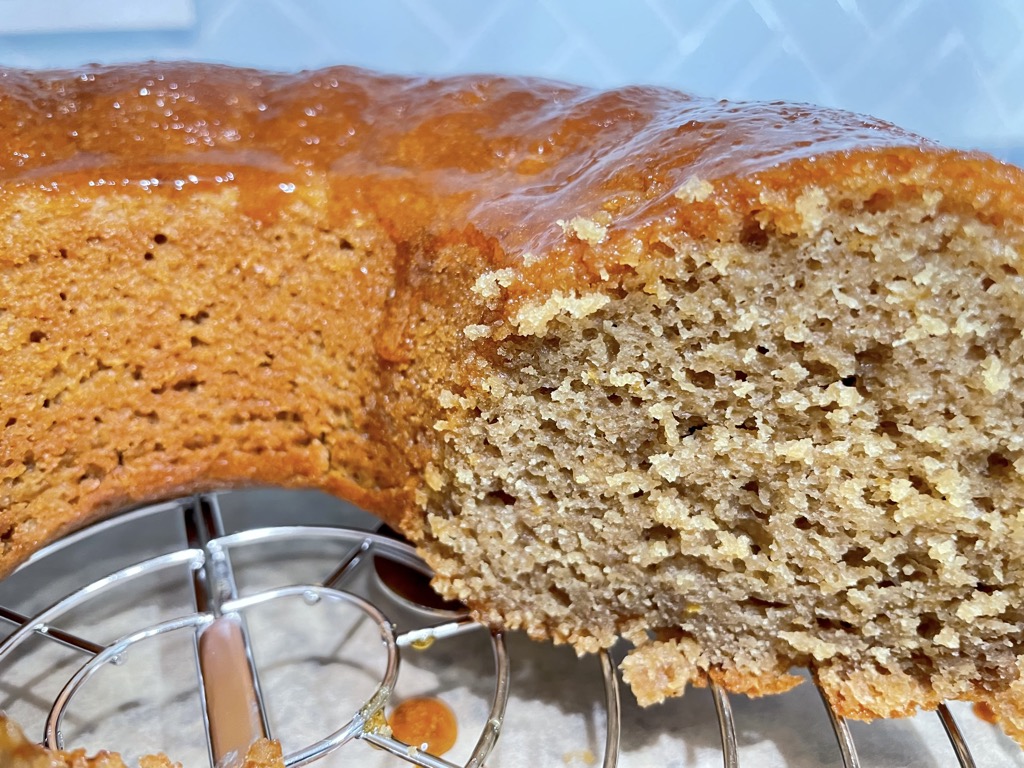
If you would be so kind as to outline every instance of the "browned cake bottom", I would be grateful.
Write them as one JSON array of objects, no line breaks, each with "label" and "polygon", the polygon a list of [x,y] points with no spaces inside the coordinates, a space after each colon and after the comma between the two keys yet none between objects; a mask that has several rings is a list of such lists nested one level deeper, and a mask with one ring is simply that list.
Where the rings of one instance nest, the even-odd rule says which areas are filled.
[{"label": "browned cake bottom", "polygon": [[[19,727],[0,714],[0,767],[5,768],[126,768],[126,764],[118,753],[101,752],[89,757],[82,749],[71,751],[49,751],[28,740]],[[285,768],[279,742],[262,739],[250,747],[240,768]],[[140,757],[138,768],[181,768],[181,764],[173,761],[164,754]]]}]

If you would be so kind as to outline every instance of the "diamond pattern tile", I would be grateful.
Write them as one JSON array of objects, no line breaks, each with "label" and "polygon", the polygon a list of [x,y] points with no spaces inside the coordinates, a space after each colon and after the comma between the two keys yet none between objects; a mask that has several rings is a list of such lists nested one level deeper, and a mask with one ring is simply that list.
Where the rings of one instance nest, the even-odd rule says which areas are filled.
[{"label": "diamond pattern tile", "polygon": [[764,99],[785,98],[821,103],[878,115],[949,143],[998,149],[1024,146],[1024,4],[1021,0],[817,0],[799,3],[783,0],[489,0],[339,2],[335,0],[196,0],[198,17],[195,29],[169,32],[0,35],[0,65],[40,67],[149,58],[192,58],[291,70],[342,62],[393,71],[435,74],[474,71],[533,74],[603,86],[637,83],[660,84],[720,97]]}]

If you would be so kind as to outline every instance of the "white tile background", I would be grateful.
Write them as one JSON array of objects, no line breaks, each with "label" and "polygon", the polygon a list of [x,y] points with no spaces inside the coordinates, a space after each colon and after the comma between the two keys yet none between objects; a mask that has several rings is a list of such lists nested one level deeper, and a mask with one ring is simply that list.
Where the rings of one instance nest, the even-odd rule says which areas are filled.
[{"label": "white tile background", "polygon": [[[474,71],[533,74],[604,86],[632,83],[662,84],[716,97],[809,101],[874,114],[953,145],[985,148],[1024,162],[1024,0],[436,0],[194,0],[195,21],[186,28],[139,31],[0,34],[0,66],[44,67],[145,59],[187,58],[281,69],[297,69],[344,63],[392,71],[434,74]],[[0,28],[18,25],[20,15],[45,15],[62,0],[0,0]],[[138,29],[138,7],[149,5],[155,13],[162,0],[94,0],[79,5],[107,15],[120,13]],[[66,17],[52,11],[53,24],[67,28]]]}]

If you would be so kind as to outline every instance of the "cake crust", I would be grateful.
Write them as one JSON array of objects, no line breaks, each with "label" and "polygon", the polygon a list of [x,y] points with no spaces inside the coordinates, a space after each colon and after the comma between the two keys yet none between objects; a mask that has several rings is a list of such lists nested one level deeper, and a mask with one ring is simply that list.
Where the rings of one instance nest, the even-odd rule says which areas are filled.
[{"label": "cake crust", "polygon": [[[115,509],[197,490],[260,484],[319,488],[371,509],[417,542],[447,596],[462,599],[485,621],[596,651],[623,635],[639,646],[624,671],[642,701],[654,702],[710,675],[731,689],[765,694],[791,686],[790,664],[812,666],[841,713],[865,717],[903,714],[949,697],[988,702],[1006,724],[1021,715],[999,698],[1016,682],[1022,630],[1015,592],[1024,566],[1024,529],[1015,518],[1024,495],[1011,410],[1022,394],[1024,172],[986,156],[942,148],[885,123],[847,113],[781,103],[731,104],[654,88],[593,89],[520,78],[400,79],[345,67],[288,75],[193,64],[142,64],[73,72],[0,72],[0,411],[6,421],[0,452],[0,573],[7,573],[44,544]],[[716,653],[713,636],[736,638]]]}]

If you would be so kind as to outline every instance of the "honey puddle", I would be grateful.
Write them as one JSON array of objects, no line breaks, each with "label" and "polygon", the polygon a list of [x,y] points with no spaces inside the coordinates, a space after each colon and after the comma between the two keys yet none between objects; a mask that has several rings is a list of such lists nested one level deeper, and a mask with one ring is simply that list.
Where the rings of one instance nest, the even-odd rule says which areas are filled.
[{"label": "honey puddle", "polygon": [[422,749],[426,752],[439,757],[452,748],[457,738],[457,724],[455,714],[449,706],[440,700],[432,697],[420,697],[405,700],[394,709],[389,719],[389,723],[394,737],[408,744]]}]

